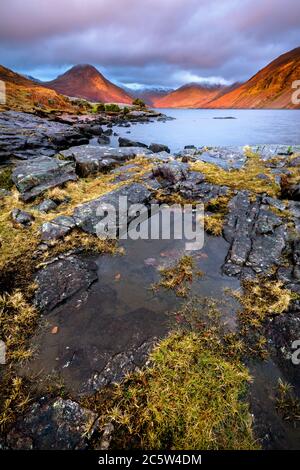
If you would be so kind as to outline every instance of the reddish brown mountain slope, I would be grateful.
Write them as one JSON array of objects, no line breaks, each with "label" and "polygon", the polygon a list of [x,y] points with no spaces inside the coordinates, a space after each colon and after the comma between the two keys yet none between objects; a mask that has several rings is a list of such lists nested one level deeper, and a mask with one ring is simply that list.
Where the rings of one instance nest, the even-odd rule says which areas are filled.
[{"label": "reddish brown mountain slope", "polygon": [[66,97],[60,95],[56,92],[26,78],[0,65],[0,80],[4,81],[6,86],[6,104],[1,106],[0,109],[13,109],[25,111],[32,111],[38,108],[49,111],[54,109],[59,110],[74,112],[74,107]]},{"label": "reddish brown mountain slope", "polygon": [[293,91],[292,86],[293,81],[300,79],[300,47],[282,55],[260,71],[244,84],[232,91],[212,101],[207,106],[213,108],[269,108],[273,109],[288,108],[300,108],[300,105],[294,105],[291,100]]},{"label": "reddish brown mountain slope", "polygon": [[45,84],[46,86],[55,90],[58,92],[71,97],[83,98],[91,101],[102,102],[126,103],[131,105],[132,101],[132,97],[121,88],[108,81],[96,68],[90,65],[77,65],[68,70],[68,71],[54,80]]},{"label": "reddish brown mountain slope", "polygon": [[219,96],[222,91],[223,93],[226,87],[218,86],[207,87],[196,84],[190,84],[182,87],[170,93],[163,97],[157,97],[152,100],[154,106],[158,108],[199,108],[206,107],[207,104],[215,98]]}]

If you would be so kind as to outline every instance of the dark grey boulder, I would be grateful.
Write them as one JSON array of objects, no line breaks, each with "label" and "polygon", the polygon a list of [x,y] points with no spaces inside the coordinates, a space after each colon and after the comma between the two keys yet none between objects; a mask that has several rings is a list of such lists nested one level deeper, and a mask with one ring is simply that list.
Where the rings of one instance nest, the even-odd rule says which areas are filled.
[{"label": "dark grey boulder", "polygon": [[65,161],[50,157],[42,156],[18,165],[14,170],[12,174],[12,179],[21,194],[21,199],[25,201],[32,199],[41,194],[45,191],[51,188],[62,185],[69,181],[76,181],[77,179],[74,162],[70,161]]},{"label": "dark grey boulder", "polygon": [[76,226],[75,221],[72,217],[66,216],[59,216],[49,222],[46,222],[42,225],[40,230],[41,234],[41,240],[46,241],[57,240],[64,237],[66,235]]},{"label": "dark grey boulder", "polygon": [[35,208],[37,211],[47,213],[51,211],[51,210],[55,210],[57,207],[57,205],[55,201],[51,199],[46,199],[36,206],[35,207]]},{"label": "dark grey boulder", "polygon": [[177,161],[172,161],[165,164],[160,164],[153,168],[153,175],[156,177],[162,178],[173,184],[177,183],[187,178],[187,166],[184,164]]},{"label": "dark grey boulder", "polygon": [[37,273],[35,280],[38,287],[35,294],[35,303],[42,311],[47,313],[75,295],[80,292],[84,292],[98,279],[97,272],[97,267],[95,263],[84,260],[77,256],[63,256],[60,258],[56,259],[49,263]]},{"label": "dark grey boulder", "polygon": [[118,140],[120,148],[121,147],[140,147],[147,148],[147,145],[143,143],[139,142],[133,141],[129,139],[121,137],[120,136]]},{"label": "dark grey boulder", "polygon": [[11,215],[12,219],[14,223],[24,227],[29,227],[32,223],[34,219],[34,216],[31,214],[25,211],[24,211],[17,208],[12,210]]},{"label": "dark grey boulder", "polygon": [[102,145],[109,145],[110,143],[110,138],[108,136],[104,135],[101,136],[97,138],[99,139],[97,139],[99,144]]},{"label": "dark grey boulder", "polygon": [[26,413],[12,428],[7,436],[7,446],[9,449],[22,450],[80,450],[88,448],[91,439],[98,427],[97,416],[94,412],[81,407],[78,403],[70,400],[65,400],[59,397],[55,399],[43,398],[31,405]]},{"label": "dark grey boulder", "polygon": [[148,148],[154,153],[165,152],[170,153],[170,150],[168,146],[167,145],[152,143]]}]

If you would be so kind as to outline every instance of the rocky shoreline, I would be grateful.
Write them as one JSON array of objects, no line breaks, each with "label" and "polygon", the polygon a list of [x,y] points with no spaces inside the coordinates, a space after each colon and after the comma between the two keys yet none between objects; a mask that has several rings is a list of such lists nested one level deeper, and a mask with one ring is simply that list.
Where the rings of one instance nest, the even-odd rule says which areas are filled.
[{"label": "rocky shoreline", "polygon": [[[237,278],[246,291],[246,284],[253,282],[278,285],[282,293],[289,292],[288,307],[278,316],[274,310],[261,320],[259,338],[264,338],[265,351],[280,370],[281,374],[295,389],[296,397],[300,394],[299,366],[293,365],[291,359],[293,341],[300,339],[300,186],[299,178],[300,147],[281,146],[196,148],[190,145],[174,156],[167,147],[156,143],[147,147],[142,143],[120,138],[118,147],[109,147],[110,137],[114,132],[114,127],[155,120],[165,121],[167,117],[158,113],[132,111],[126,117],[114,116],[84,117],[61,115],[50,120],[30,114],[8,111],[0,114],[0,160],[9,173],[0,190],[0,203],[4,216],[1,222],[1,244],[17,266],[22,253],[11,253],[20,238],[32,237],[32,244],[24,244],[23,250],[31,250],[35,288],[31,300],[44,319],[62,306],[67,309],[72,302],[84,303],[98,277],[96,264],[82,255],[80,236],[94,237],[99,219],[95,210],[101,203],[117,205],[118,196],[127,196],[130,203],[148,205],[152,202],[204,203],[206,210],[204,225],[208,233],[226,239],[228,250],[220,271],[222,275]],[[2,443],[2,448],[23,449],[79,449],[93,447],[97,435],[98,448],[107,448],[113,432],[113,424],[108,430],[100,426],[97,413],[80,406],[80,394],[72,398],[43,392],[24,411],[5,427]],[[124,350],[113,356],[108,355],[97,364],[97,353],[91,353],[96,365],[90,383],[89,393],[97,392],[105,386],[121,381],[129,373],[146,363],[149,352],[157,340],[155,327],[151,336],[124,346]],[[267,425],[258,437],[266,448],[280,447],[280,440],[265,436],[273,434]],[[10,285],[11,275],[6,277],[9,259],[0,260],[4,281],[2,293],[18,289],[18,285]],[[257,330],[247,329],[246,342],[256,341]],[[75,233],[78,238],[78,245],[73,247],[67,241]],[[255,416],[254,427],[260,428],[259,416]],[[45,432],[45,422],[50,430]],[[4,375],[6,366],[1,366]]]}]

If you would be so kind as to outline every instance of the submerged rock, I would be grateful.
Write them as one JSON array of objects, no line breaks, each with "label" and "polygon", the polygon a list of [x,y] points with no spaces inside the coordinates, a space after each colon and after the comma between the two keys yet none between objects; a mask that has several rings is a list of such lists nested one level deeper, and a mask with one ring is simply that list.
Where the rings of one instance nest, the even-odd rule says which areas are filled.
[{"label": "submerged rock", "polygon": [[12,179],[21,194],[21,199],[25,201],[32,199],[41,194],[45,191],[56,186],[60,186],[69,181],[77,181],[77,176],[75,172],[75,164],[71,161],[65,161],[50,157],[42,156],[18,165],[14,170],[12,174]]},{"label": "submerged rock", "polygon": [[35,295],[35,304],[44,312],[49,312],[59,305],[72,297],[76,294],[82,291],[86,291],[98,278],[97,273],[97,267],[95,263],[86,261],[77,256],[70,255],[56,259],[48,264],[38,272],[35,281],[38,286]]},{"label": "submerged rock", "polygon": [[93,412],[87,409],[83,408],[77,403],[70,400],[42,398],[31,406],[27,412],[10,431],[7,436],[7,447],[11,449],[18,449],[29,450],[33,449],[46,450],[72,450],[87,449],[89,445],[90,440],[96,431],[98,424],[97,420],[98,416]]}]

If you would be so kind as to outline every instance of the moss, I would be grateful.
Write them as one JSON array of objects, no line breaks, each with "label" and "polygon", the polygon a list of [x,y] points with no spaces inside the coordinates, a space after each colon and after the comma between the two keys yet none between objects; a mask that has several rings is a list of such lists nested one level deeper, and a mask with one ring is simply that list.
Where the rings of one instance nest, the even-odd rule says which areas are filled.
[{"label": "moss", "polygon": [[271,196],[277,196],[280,192],[280,186],[275,182],[275,177],[271,172],[270,168],[266,166],[264,161],[260,158],[259,154],[247,151],[247,159],[243,168],[238,170],[237,169],[225,170],[216,165],[199,161],[191,164],[191,169],[203,173],[206,177],[207,181],[216,185],[227,186],[233,190],[248,190],[255,193],[265,193]]},{"label": "moss", "polygon": [[11,178],[12,172],[12,171],[11,167],[8,167],[0,171],[0,188],[3,189],[9,190],[12,189],[13,185],[13,182]]},{"label": "moss", "polygon": [[[194,261],[192,257],[185,255],[174,265],[168,268],[160,268],[161,279],[158,283],[153,286],[153,289],[156,290],[160,287],[170,290],[174,290],[177,296],[182,297],[186,297],[189,290],[189,284],[193,281],[194,267]],[[195,273],[199,276],[203,274],[201,272],[197,272],[197,273]]]}]

